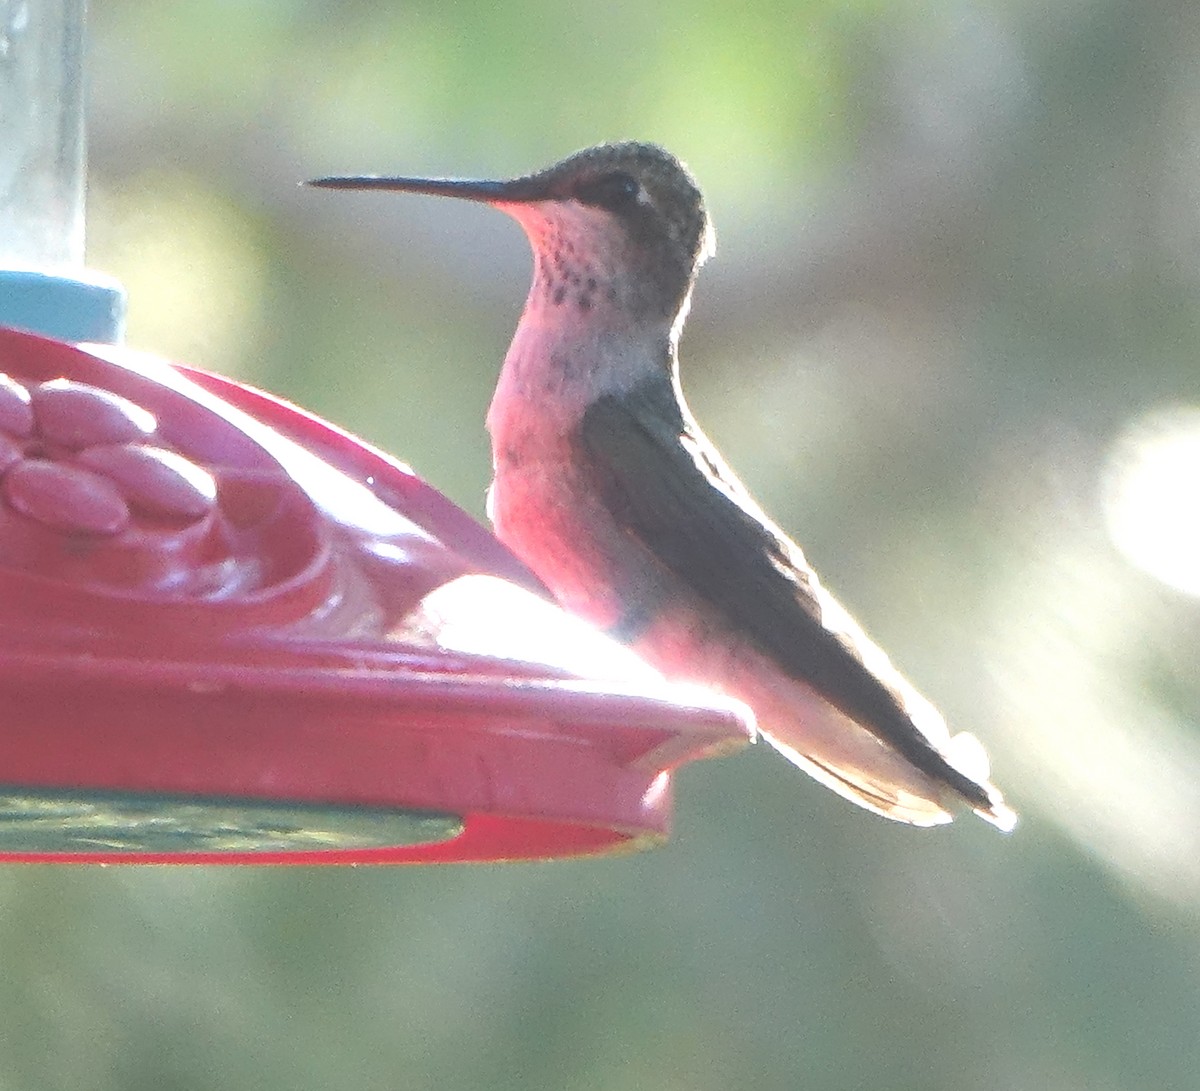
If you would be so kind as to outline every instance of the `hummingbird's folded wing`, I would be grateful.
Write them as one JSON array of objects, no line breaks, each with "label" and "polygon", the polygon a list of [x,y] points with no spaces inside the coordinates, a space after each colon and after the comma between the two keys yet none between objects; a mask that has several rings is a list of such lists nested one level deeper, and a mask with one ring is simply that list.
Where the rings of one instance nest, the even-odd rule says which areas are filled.
[{"label": "hummingbird's folded wing", "polygon": [[[586,410],[580,429],[597,492],[616,521],[704,602],[792,678],[797,679],[935,781],[950,788],[984,817],[1007,829],[1015,819],[987,780],[952,764],[946,751],[949,736],[936,740],[914,720],[912,708],[919,703],[931,710],[821,585],[797,546],[766,517],[689,416],[676,387],[660,380],[619,395],[603,395]],[[820,755],[807,756],[820,765]]]}]

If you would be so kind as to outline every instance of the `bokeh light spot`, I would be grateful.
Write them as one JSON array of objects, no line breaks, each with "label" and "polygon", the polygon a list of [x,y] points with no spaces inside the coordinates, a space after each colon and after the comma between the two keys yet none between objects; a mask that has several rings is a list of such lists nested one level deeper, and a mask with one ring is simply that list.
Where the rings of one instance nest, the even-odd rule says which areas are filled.
[{"label": "bokeh light spot", "polygon": [[1200,407],[1179,406],[1151,411],[1134,420],[1119,437],[1107,461],[1103,481],[1105,514],[1113,543],[1131,563],[1167,585],[1194,596],[1200,596]]}]

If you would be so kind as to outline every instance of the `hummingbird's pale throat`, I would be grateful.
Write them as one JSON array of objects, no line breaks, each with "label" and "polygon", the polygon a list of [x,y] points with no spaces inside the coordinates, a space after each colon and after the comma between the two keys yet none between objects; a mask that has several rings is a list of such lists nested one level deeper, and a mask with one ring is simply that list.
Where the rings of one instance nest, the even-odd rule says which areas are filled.
[{"label": "hummingbird's pale throat", "polygon": [[842,796],[884,816],[922,826],[947,822],[962,803],[1004,830],[1017,820],[989,779],[986,754],[972,735],[955,735],[823,586],[798,547],[765,515],[699,428],[684,401],[678,378],[677,345],[697,270],[712,250],[712,233],[702,194],[689,172],[668,152],[652,144],[624,143],[588,148],[542,171],[509,181],[468,181],[364,176],[319,179],[318,187],[417,192],[486,202],[514,216],[526,231],[534,254],[534,279],[488,413],[495,471],[488,506],[498,537],[530,566],[564,607],[624,640],[667,677],[702,684],[743,701],[753,712],[763,735],[784,755]]},{"label": "hummingbird's pale throat", "polygon": [[[518,328],[505,360],[503,395],[494,399],[488,425],[495,431],[497,414],[506,413],[509,396],[530,394],[534,403],[528,407],[546,424],[552,421],[567,431],[597,397],[606,392],[622,391],[670,373],[673,360],[673,318],[666,313],[647,311],[637,280],[628,274],[633,263],[627,240],[612,232],[609,214],[571,200],[548,203],[499,205],[522,225],[530,239],[534,257],[533,279]],[[547,369],[546,359],[556,363]]]}]

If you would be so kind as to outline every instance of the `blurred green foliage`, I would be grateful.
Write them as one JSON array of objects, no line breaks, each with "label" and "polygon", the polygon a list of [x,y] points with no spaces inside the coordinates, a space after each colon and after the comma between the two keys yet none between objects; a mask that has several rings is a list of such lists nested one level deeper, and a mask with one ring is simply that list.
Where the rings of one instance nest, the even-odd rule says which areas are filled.
[{"label": "blurred green foliage", "polygon": [[[518,229],[493,213],[421,199],[317,194],[294,183],[335,170],[499,175],[535,168],[602,138],[658,139],[686,158],[706,188],[722,248],[702,279],[684,346],[685,386],[701,422],[822,573],[956,726],[978,731],[1024,824],[1008,839],[969,819],[935,833],[898,828],[848,807],[762,750],[684,772],[674,841],[643,857],[550,865],[390,871],[10,869],[1,899],[0,1088],[307,1088],[838,1089],[1040,1091],[1195,1088],[1200,1070],[1200,612],[1185,583],[1200,564],[1200,467],[1194,434],[1162,424],[1200,402],[1196,331],[1200,285],[1199,7],[1095,0],[1043,7],[1014,0],[574,4],[111,0],[92,11],[90,261],[131,288],[130,342],[274,389],[391,450],[480,517],[489,470],[483,412],[527,285],[528,255]],[[1158,451],[1168,485],[1144,468]]]}]

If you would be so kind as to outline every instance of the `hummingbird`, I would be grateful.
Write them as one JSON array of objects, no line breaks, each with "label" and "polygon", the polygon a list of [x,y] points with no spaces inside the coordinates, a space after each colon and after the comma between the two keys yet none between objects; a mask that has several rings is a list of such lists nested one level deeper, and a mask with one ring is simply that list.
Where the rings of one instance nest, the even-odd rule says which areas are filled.
[{"label": "hummingbird", "polygon": [[486,417],[494,459],[487,509],[498,538],[529,566],[561,605],[627,645],[669,680],[696,684],[739,700],[752,711],[760,734],[789,760],[841,796],[884,817],[919,826],[941,825],[966,808],[1007,832],[1017,819],[989,778],[987,753],[973,735],[951,734],[940,714],[899,672],[819,580],[800,549],[763,511],[694,421],[681,389],[677,348],[700,266],[714,251],[714,235],[702,192],[686,166],[654,143],[624,142],[592,146],[538,172],[502,181],[365,175],[324,177],[307,184],[328,189],[393,191],[450,197],[488,204],[518,220],[534,252],[532,284]]}]

